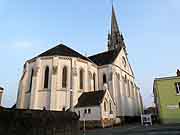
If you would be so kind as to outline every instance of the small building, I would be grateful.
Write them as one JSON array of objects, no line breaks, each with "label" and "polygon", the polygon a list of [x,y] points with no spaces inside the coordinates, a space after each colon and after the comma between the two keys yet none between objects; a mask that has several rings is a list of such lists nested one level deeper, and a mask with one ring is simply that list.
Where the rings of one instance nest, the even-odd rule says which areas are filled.
[{"label": "small building", "polygon": [[158,118],[160,121],[160,122],[165,124],[172,123],[180,123],[180,77],[178,74],[179,70],[178,69],[177,76],[166,77],[160,78],[156,78],[154,81],[153,89],[154,95],[154,100],[156,107],[156,111]]},{"label": "small building", "polygon": [[116,121],[116,109],[115,104],[108,90],[100,90],[98,91],[90,92],[86,92],[84,93],[79,97],[77,105],[75,107],[75,112],[80,115],[81,128],[84,124],[84,121],[87,128],[88,127],[103,127],[112,126]]},{"label": "small building", "polygon": [[2,99],[4,88],[0,87],[0,107],[1,105]]}]

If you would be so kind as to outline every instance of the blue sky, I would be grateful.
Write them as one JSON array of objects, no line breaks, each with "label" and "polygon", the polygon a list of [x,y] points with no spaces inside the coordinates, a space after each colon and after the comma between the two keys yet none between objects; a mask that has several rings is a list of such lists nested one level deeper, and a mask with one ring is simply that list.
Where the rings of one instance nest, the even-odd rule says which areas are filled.
[{"label": "blue sky", "polygon": [[[0,57],[1,61],[0,72],[0,85],[5,88],[5,93],[3,101],[3,105],[7,106],[11,106],[15,103],[18,87],[18,82],[22,74],[23,65],[25,61],[50,48],[60,43],[63,43],[83,54],[87,54],[89,55],[106,50],[107,40],[107,33],[110,29],[111,7],[111,0],[28,0],[0,0]],[[179,23],[180,24],[180,0],[114,0],[114,4],[121,32],[123,33],[128,51],[129,59],[134,71],[143,96],[145,106],[148,106],[152,104],[152,91],[153,79],[156,77],[168,76],[175,75],[176,69],[180,66],[178,58],[180,47],[179,43],[180,31]]]}]

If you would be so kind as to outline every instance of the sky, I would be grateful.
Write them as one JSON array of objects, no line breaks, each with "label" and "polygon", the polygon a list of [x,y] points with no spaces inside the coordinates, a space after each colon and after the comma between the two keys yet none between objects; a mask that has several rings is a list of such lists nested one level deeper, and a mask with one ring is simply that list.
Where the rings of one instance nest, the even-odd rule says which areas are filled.
[{"label": "sky", "polygon": [[[18,83],[22,74],[23,68],[25,61],[58,44],[62,43],[82,53],[83,54],[90,55],[107,50],[107,34],[110,30],[111,8],[111,0],[30,0],[0,0],[0,59],[1,63],[0,68],[0,86],[4,87],[3,106],[10,107],[16,102]],[[179,42],[180,36],[180,0],[114,0],[114,5],[120,30],[123,33],[128,53],[129,60],[134,71],[137,83],[141,90],[145,107],[153,105],[153,97],[152,88],[154,78],[168,76],[174,76],[178,67],[179,69],[180,67],[178,56],[180,48]]]}]

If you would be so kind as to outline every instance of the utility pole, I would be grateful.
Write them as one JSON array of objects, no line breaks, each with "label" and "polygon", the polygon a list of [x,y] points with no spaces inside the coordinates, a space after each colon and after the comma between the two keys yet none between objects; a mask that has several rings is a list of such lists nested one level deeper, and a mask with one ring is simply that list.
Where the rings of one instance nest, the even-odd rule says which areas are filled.
[{"label": "utility pole", "polygon": [[86,121],[85,116],[86,114],[84,112],[83,116],[84,114],[83,118],[84,116],[83,123],[83,135],[87,134],[85,133],[86,131]]}]

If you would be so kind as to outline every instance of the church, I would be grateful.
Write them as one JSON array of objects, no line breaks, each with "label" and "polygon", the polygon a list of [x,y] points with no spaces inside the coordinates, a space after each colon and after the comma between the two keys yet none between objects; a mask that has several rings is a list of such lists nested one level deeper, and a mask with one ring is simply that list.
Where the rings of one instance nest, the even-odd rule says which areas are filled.
[{"label": "church", "polygon": [[[19,85],[16,107],[18,109],[22,109],[43,110],[43,109],[55,111],[76,111],[80,113],[81,107],[85,108],[84,113],[94,113],[89,109],[86,110],[86,107],[98,106],[102,109],[113,108],[108,112],[112,114],[112,118],[121,120],[127,117],[135,117],[140,116],[142,109],[142,100],[139,87],[136,85],[134,73],[128,60],[128,55],[127,50],[122,33],[120,32],[117,21],[114,8],[112,7],[111,27],[111,31],[108,36],[107,46],[108,50],[88,57],[83,55],[69,47],[63,44],[60,44],[44,52],[25,62],[22,76],[20,80]],[[103,114],[98,117],[101,119]],[[93,115],[90,120],[94,117]]]}]

